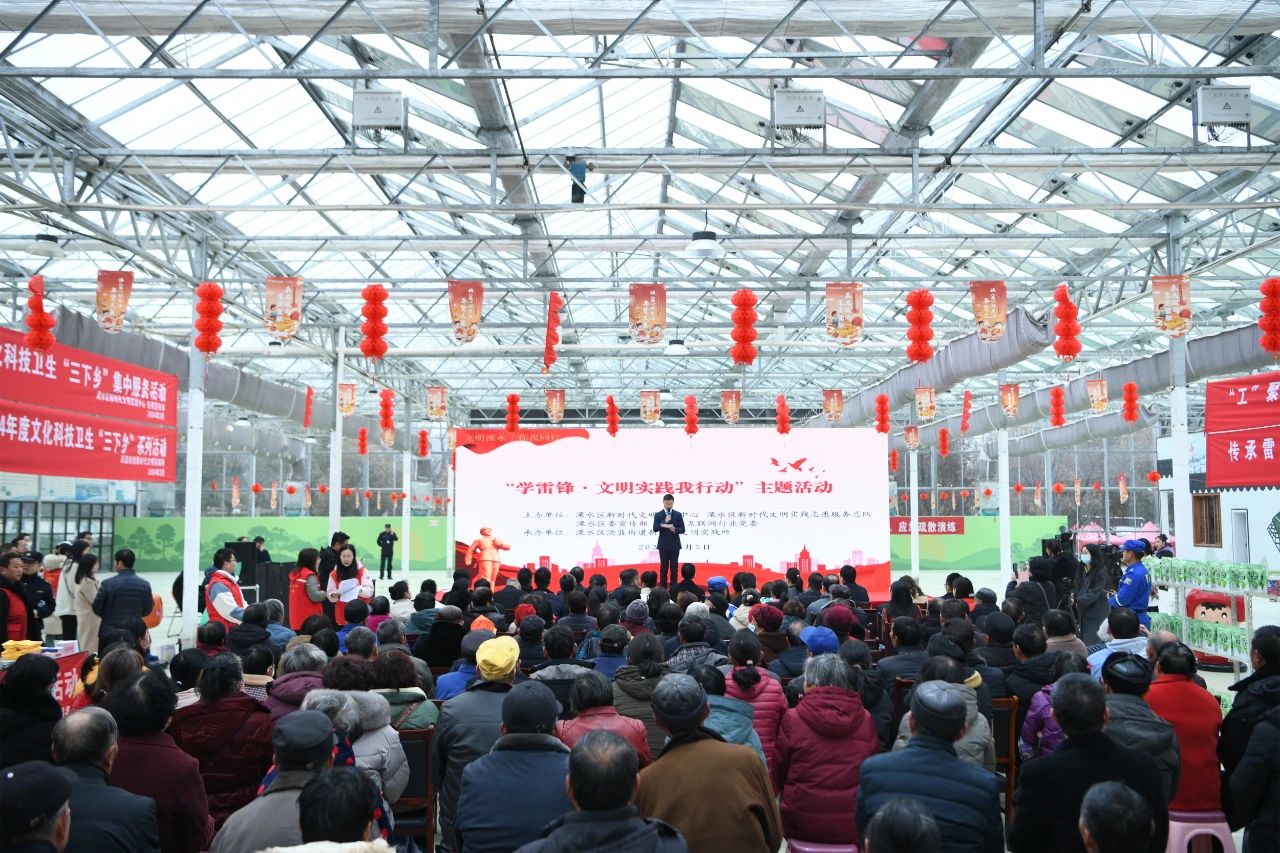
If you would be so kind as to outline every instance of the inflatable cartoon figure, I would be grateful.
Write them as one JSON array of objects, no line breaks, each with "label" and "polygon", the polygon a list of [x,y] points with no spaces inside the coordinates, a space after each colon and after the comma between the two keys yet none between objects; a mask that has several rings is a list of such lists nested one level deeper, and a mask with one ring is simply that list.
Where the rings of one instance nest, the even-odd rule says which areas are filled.
[{"label": "inflatable cartoon figure", "polygon": [[510,545],[493,536],[491,527],[483,527],[480,531],[480,535],[471,545],[466,553],[465,565],[470,567],[474,559],[478,564],[480,577],[487,579],[492,586],[496,585],[500,562],[498,555],[498,550],[510,550]]}]

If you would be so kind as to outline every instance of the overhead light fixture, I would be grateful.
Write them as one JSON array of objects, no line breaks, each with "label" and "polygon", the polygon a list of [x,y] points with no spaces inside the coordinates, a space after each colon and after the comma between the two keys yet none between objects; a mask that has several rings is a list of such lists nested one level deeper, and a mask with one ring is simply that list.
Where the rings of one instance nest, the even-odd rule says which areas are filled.
[{"label": "overhead light fixture", "polygon": [[236,419],[235,425],[241,427],[248,427],[252,426],[251,421],[245,416],[241,416]]},{"label": "overhead light fixture", "polygon": [[313,436],[308,435],[302,439],[302,443],[310,445],[313,445],[318,443],[317,439]]},{"label": "overhead light fixture", "polygon": [[39,234],[33,237],[22,249],[28,254],[53,259],[65,257],[66,253],[54,235],[46,234]]},{"label": "overhead light fixture", "polygon": [[673,338],[665,348],[663,354],[666,356],[686,356],[690,354],[690,350],[685,344],[683,339]]},{"label": "overhead light fixture", "polygon": [[229,422],[225,424],[225,431],[229,433],[234,431],[234,425]]},{"label": "overhead light fixture", "polygon": [[724,251],[714,231],[707,230],[700,230],[693,233],[690,241],[686,248],[686,254],[703,258],[723,257]]}]

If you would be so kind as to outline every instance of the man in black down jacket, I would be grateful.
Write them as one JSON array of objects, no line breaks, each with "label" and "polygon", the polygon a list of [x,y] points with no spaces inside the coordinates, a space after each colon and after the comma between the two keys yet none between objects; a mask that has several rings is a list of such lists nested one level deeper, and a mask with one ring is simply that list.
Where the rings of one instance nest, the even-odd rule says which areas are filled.
[{"label": "man in black down jacket", "polygon": [[1253,729],[1270,710],[1280,705],[1280,626],[1268,625],[1257,628],[1251,643],[1250,657],[1254,670],[1252,674],[1227,688],[1235,693],[1231,709],[1222,722],[1218,747],[1218,755],[1227,776],[1231,774],[1245,753]]},{"label": "man in black down jacket", "polygon": [[1104,664],[1102,673],[1108,712],[1108,734],[1118,742],[1135,749],[1149,756],[1156,762],[1167,801],[1171,801],[1180,781],[1180,749],[1173,726],[1156,715],[1144,699],[1154,675],[1154,670],[1144,657],[1130,653],[1118,653],[1110,656]]},{"label": "man in black down jacket", "polygon": [[1280,705],[1271,709],[1255,727],[1248,743],[1248,748],[1229,780],[1230,796],[1233,812],[1229,816],[1232,827],[1245,826],[1244,853],[1258,853],[1280,849]]},{"label": "man in black down jacket", "polygon": [[1015,655],[1019,661],[1018,665],[1011,669],[1006,676],[1007,694],[1018,698],[1017,717],[1015,731],[1020,732],[1032,698],[1044,686],[1054,681],[1054,664],[1058,653],[1046,653],[1047,638],[1040,624],[1029,624],[1023,623],[1014,632],[1013,639]]},{"label": "man in black down jacket", "polygon": [[55,597],[51,586],[40,574],[44,557],[40,552],[30,551],[23,555],[23,572],[22,583],[26,595],[28,623],[27,639],[38,641],[43,640],[43,627],[44,619],[52,615],[55,608]]},{"label": "man in black down jacket", "polygon": [[53,758],[77,775],[70,798],[72,821],[69,841],[65,850],[71,853],[159,851],[159,838],[155,804],[152,798],[135,795],[113,785],[108,777],[117,753],[117,724],[111,714],[101,708],[91,707],[76,712],[59,722],[53,730]]},{"label": "man in black down jacket", "polygon": [[894,679],[899,678],[918,680],[920,669],[927,655],[922,643],[922,636],[919,624],[909,616],[902,616],[893,619],[891,644],[895,652],[890,656],[883,657],[876,665],[881,674],[886,690],[892,690]]},{"label": "man in black down jacket", "polygon": [[92,606],[93,612],[101,618],[99,637],[114,629],[129,629],[135,620],[142,619],[152,612],[154,605],[153,595],[150,584],[134,572],[135,555],[130,549],[121,549],[114,554],[114,562],[116,575],[103,581]]},{"label": "man in black down jacket", "polygon": [[1164,852],[1168,835],[1168,810],[1156,763],[1147,755],[1118,743],[1105,733],[1108,716],[1103,686],[1087,674],[1073,673],[1062,676],[1054,687],[1052,701],[1054,716],[1067,739],[1055,752],[1023,764],[1018,777],[1015,818],[1008,830],[1008,849],[1014,853],[1085,853],[1078,825],[1082,802],[1090,787],[1102,781],[1120,781],[1138,793],[1149,804],[1156,828],[1147,853]]}]

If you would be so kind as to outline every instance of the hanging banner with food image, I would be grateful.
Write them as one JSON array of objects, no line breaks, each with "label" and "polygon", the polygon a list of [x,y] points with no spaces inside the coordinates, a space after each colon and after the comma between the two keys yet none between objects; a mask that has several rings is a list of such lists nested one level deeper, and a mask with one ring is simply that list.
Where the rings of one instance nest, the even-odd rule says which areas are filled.
[{"label": "hanging banner with food image", "polygon": [[843,346],[852,346],[860,339],[864,321],[863,298],[863,284],[856,282],[830,283],[826,285],[826,330],[828,337]]},{"label": "hanging banner with food image", "polygon": [[655,283],[634,283],[630,285],[629,328],[632,340],[637,343],[654,344],[662,341],[667,323],[665,285]]},{"label": "hanging banner with food image", "polygon": [[267,332],[281,342],[289,342],[300,328],[302,302],[303,282],[302,277],[284,276],[268,276],[265,281],[264,292],[264,324]]},{"label": "hanging banner with food image", "polygon": [[978,339],[987,343],[1002,340],[1007,323],[1007,288],[1005,282],[1000,280],[980,280],[971,282],[970,286],[973,311]]},{"label": "hanging banner with food image", "polygon": [[1107,381],[1104,379],[1089,379],[1086,383],[1089,401],[1091,410],[1096,413],[1100,413],[1106,410],[1109,401]]},{"label": "hanging banner with food image", "polygon": [[357,400],[357,383],[339,383],[338,388],[338,407],[339,411],[342,416],[350,416],[355,412]]},{"label": "hanging banner with food image", "polygon": [[1001,408],[1006,417],[1011,418],[1016,418],[1020,410],[1020,388],[1018,383],[1008,383],[999,385],[999,396]]},{"label": "hanging banner with food image", "polygon": [[448,407],[448,388],[441,386],[432,386],[427,389],[426,405],[427,419],[434,421],[441,421],[447,419]]},{"label": "hanging banner with food image", "polygon": [[133,285],[134,274],[130,271],[110,271],[100,270],[97,274],[96,307],[96,320],[100,328],[111,334],[120,332],[123,328]]},{"label": "hanging banner with food image", "polygon": [[448,287],[450,314],[455,342],[462,344],[473,342],[476,338],[482,318],[484,290],[483,282],[476,280],[449,280]]},{"label": "hanging banner with food image", "polygon": [[547,389],[545,393],[545,409],[549,422],[555,424],[562,422],[565,413],[566,393],[565,389]]},{"label": "hanging banner with food image", "polygon": [[657,390],[641,390],[640,395],[640,417],[643,422],[651,425],[657,423],[661,418],[661,392]]},{"label": "hanging banner with food image", "polygon": [[844,404],[843,391],[839,389],[827,389],[823,391],[823,413],[826,420],[835,424],[840,421],[844,412]]},{"label": "hanging banner with food image", "polygon": [[917,418],[923,421],[931,421],[937,414],[937,400],[936,389],[932,386],[920,386],[915,389],[915,402]]},{"label": "hanging banner with food image", "polygon": [[741,390],[725,390],[721,392],[721,410],[722,418],[726,424],[733,425],[738,424],[740,419],[741,397]]},{"label": "hanging banner with food image", "polygon": [[1192,312],[1190,300],[1191,284],[1190,277],[1186,275],[1164,275],[1151,277],[1151,288],[1153,303],[1155,328],[1173,338],[1179,338],[1185,336],[1192,326]]}]

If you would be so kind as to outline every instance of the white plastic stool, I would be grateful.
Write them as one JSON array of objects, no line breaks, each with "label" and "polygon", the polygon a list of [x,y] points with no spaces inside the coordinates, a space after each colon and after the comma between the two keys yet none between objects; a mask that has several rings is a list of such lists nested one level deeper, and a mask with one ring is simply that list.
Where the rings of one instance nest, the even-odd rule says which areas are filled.
[{"label": "white plastic stool", "polygon": [[1232,833],[1224,813],[1219,811],[1189,812],[1183,811],[1169,811],[1169,833],[1166,853],[1188,853],[1189,844],[1199,837],[1207,842],[1209,838],[1217,838],[1222,847],[1223,853],[1236,853]]},{"label": "white plastic stool", "polygon": [[855,844],[828,844],[802,841],[795,839],[787,839],[787,853],[858,853],[860,848]]}]

